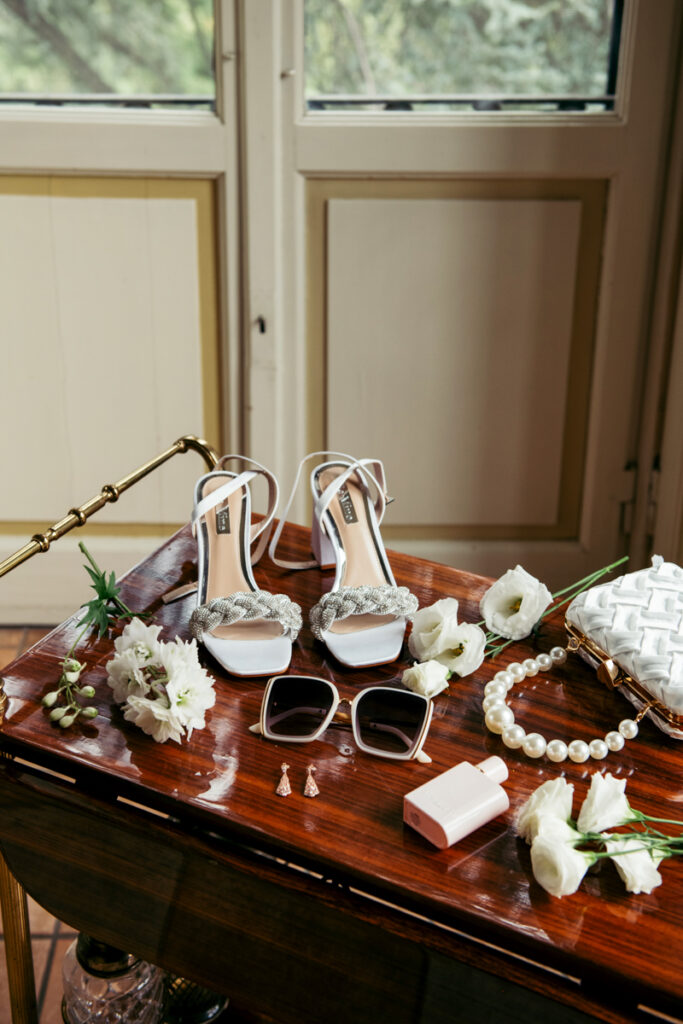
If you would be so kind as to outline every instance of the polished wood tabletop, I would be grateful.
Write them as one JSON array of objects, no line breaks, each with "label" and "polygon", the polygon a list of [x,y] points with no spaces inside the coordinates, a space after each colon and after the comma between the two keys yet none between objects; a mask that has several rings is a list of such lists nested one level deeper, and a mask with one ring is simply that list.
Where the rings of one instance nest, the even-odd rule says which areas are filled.
[{"label": "polished wood tabletop", "polygon": [[[9,699],[0,748],[12,756],[74,779],[51,819],[43,807],[45,843],[40,855],[49,863],[50,831],[66,820],[76,792],[99,809],[110,807],[111,822],[124,821],[128,800],[167,816],[168,827],[211,852],[212,841],[235,855],[244,849],[264,855],[263,870],[285,861],[340,887],[339,905],[356,890],[387,904],[386,914],[408,913],[404,932],[432,928],[435,936],[465,935],[481,945],[480,962],[486,967],[488,951],[499,949],[557,972],[567,990],[588,993],[586,999],[557,996],[611,1020],[626,1020],[640,1002],[670,1012],[683,1007],[683,864],[672,859],[662,865],[663,884],[650,895],[629,895],[609,861],[589,873],[577,893],[561,900],[550,897],[533,879],[528,846],[515,835],[514,816],[529,794],[543,781],[563,775],[576,786],[575,813],[595,771],[608,771],[626,780],[631,805],[663,818],[683,818],[683,746],[644,721],[638,738],[600,762],[551,764],[508,749],[484,727],[481,705],[485,683],[503,666],[564,642],[561,616],[547,621],[534,641],[519,642],[435,699],[432,724],[424,747],[433,763],[392,762],[358,751],[348,728],[330,728],[322,739],[306,745],[276,744],[248,731],[258,719],[264,680],[232,678],[202,649],[201,659],[216,681],[216,704],[189,742],[158,744],[126,721],[112,700],[104,669],[113,652],[113,636],[85,640],[76,652],[96,693],[97,719],[62,731],[51,724],[39,701],[59,677],[59,663],[77,635],[78,612],[2,673]],[[508,764],[510,810],[447,850],[438,851],[402,821],[403,794],[464,760],[475,764],[495,753]],[[568,740],[600,738],[633,710],[620,694],[607,691],[577,656],[571,656],[565,665],[516,685],[509,700],[518,721],[527,730]],[[163,594],[196,578],[195,543],[186,527],[122,579],[122,598],[134,609],[147,612],[163,627],[162,639],[189,638],[188,622],[194,597],[163,605]],[[461,621],[479,621],[478,602],[491,580],[398,553],[389,553],[397,582],[409,586],[424,607],[445,596],[459,599]],[[402,671],[412,662],[405,644],[402,658],[391,665],[356,671],[337,664],[305,626],[295,646],[290,670],[330,678],[345,697],[370,684],[400,685]],[[333,573],[314,569],[300,572],[278,569],[265,557],[254,572],[262,589],[289,594],[306,613],[332,583]],[[12,841],[27,819],[32,797],[25,795],[25,818],[14,808],[11,772],[0,785],[0,841],[19,880],[23,857],[30,875],[29,854],[13,852]],[[281,541],[285,558],[308,558],[308,531],[288,524]],[[289,763],[293,793],[285,799],[275,795],[282,761]],[[320,795],[312,800],[302,796],[308,764],[314,763]],[[333,908],[336,898],[328,885],[320,900]],[[52,905],[66,913],[55,895]]]}]

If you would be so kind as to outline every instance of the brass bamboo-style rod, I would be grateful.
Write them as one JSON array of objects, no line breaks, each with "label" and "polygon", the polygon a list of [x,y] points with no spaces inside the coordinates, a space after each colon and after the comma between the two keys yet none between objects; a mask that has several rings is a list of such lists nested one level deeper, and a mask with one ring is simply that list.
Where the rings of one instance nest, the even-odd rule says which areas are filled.
[{"label": "brass bamboo-style rod", "polygon": [[190,450],[194,450],[201,454],[210,470],[218,463],[218,456],[214,449],[205,441],[193,435],[185,435],[177,440],[173,445],[157,456],[115,483],[104,485],[99,493],[81,505],[71,509],[63,518],[41,533],[36,534],[24,545],[14,553],[0,562],[0,577],[12,570],[34,555],[49,550],[51,543],[61,537],[75,527],[83,526],[92,515],[108,503],[115,502],[123,492],[175,455]]}]

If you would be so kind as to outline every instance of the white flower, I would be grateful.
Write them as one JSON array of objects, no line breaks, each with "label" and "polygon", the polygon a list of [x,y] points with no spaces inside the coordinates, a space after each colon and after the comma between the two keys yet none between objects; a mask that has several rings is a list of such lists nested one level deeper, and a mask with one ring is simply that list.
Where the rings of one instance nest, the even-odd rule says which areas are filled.
[{"label": "white flower", "polygon": [[130,696],[123,709],[125,719],[133,723],[158,742],[164,742],[170,738],[180,743],[183,735],[183,726],[176,714],[175,708],[171,707],[167,699],[161,698],[152,699],[144,697]]},{"label": "white flower", "polygon": [[212,679],[198,661],[196,640],[185,644],[178,640],[173,644],[165,644],[161,655],[169,678],[166,688],[168,699],[178,721],[186,728],[189,740],[194,728],[203,728],[205,724],[205,712],[215,704],[215,693]]},{"label": "white flower", "polygon": [[451,629],[449,635],[449,646],[435,655],[435,659],[440,662],[461,678],[474,672],[483,662],[486,642],[486,635],[482,629],[476,625],[468,623],[461,623],[455,629]]},{"label": "white flower", "polygon": [[457,613],[458,609],[458,601],[453,598],[444,598],[425,608],[420,609],[413,617],[411,634],[409,638],[409,650],[419,662],[427,661],[433,658],[438,654],[455,645],[451,642],[458,625]]},{"label": "white flower", "polygon": [[539,833],[543,824],[551,820],[558,821],[566,824],[571,817],[574,787],[563,778],[559,777],[544,783],[534,791],[519,811],[516,822],[517,832],[527,843],[531,843]]},{"label": "white flower", "polygon": [[594,854],[576,849],[574,844],[581,839],[581,835],[567,823],[557,818],[546,818],[531,845],[531,860],[534,877],[545,890],[555,897],[560,897],[576,892],[586,872],[596,858]]},{"label": "white flower", "polygon": [[134,649],[128,648],[117,654],[106,665],[108,685],[112,688],[114,700],[119,704],[123,704],[129,695],[146,696],[149,690],[148,676],[145,672]]},{"label": "white flower", "polygon": [[413,618],[411,634],[409,640],[409,649],[418,662],[424,663],[431,660],[436,660],[461,677],[465,676],[476,670],[483,661],[486,636],[478,626],[467,623],[457,623],[458,601],[453,598],[444,598],[425,608],[419,610]]},{"label": "white flower", "polygon": [[115,639],[114,643],[115,651],[119,654],[132,649],[140,664],[158,662],[159,653],[163,643],[157,640],[162,627],[154,625],[145,625],[141,619],[134,617],[125,627],[121,636]]},{"label": "white flower", "polygon": [[626,784],[626,779],[617,779],[609,773],[605,774],[593,773],[590,789],[583,803],[578,817],[577,826],[582,833],[596,833],[633,820],[637,818],[630,806],[624,792]]},{"label": "white flower", "polygon": [[480,610],[488,630],[504,637],[515,640],[528,636],[535,625],[552,600],[552,596],[546,586],[517,564],[515,569],[509,570],[494,583],[485,593],[480,602]]},{"label": "white flower", "polygon": [[627,891],[635,894],[648,893],[661,884],[662,878],[656,866],[665,858],[661,851],[647,849],[642,839],[636,835],[622,836],[618,835],[610,836],[607,833],[604,837],[607,851],[614,850],[615,854],[610,857],[625,884]]},{"label": "white flower", "polygon": [[215,704],[213,680],[199,662],[196,641],[184,643],[178,638],[172,644],[158,641],[159,626],[146,626],[137,618],[126,626],[121,637],[115,642],[116,654],[107,664],[108,682],[116,702],[123,705],[124,718],[136,725],[160,743],[172,738],[179,742],[186,733],[189,740],[194,728],[204,728],[206,711]]},{"label": "white flower", "polygon": [[409,689],[428,698],[434,697],[448,686],[448,679],[449,673],[447,667],[438,661],[430,660],[423,663],[414,665],[403,672],[402,683]]}]

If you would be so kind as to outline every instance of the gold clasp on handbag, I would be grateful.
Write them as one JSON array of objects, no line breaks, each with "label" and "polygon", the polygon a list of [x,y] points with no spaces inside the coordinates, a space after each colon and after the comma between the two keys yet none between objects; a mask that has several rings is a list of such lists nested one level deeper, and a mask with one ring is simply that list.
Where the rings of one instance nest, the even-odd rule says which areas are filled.
[{"label": "gold clasp on handbag", "polygon": [[616,689],[623,681],[623,672],[620,668],[608,654],[586,636],[565,620],[565,626],[569,634],[569,638],[566,649],[571,652],[578,652],[582,647],[591,661],[595,663],[598,680],[611,689]]}]

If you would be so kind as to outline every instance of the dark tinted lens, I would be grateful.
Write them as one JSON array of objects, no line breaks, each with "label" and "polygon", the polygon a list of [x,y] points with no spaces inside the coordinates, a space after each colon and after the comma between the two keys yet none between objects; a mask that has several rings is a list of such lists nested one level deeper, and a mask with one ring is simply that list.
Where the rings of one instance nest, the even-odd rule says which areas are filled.
[{"label": "dark tinted lens", "polygon": [[266,727],[271,735],[286,737],[308,737],[313,735],[318,729],[331,708],[334,698],[333,690],[325,681],[309,677],[297,676],[289,676],[276,679],[271,688],[265,718]]},{"label": "dark tinted lens", "polygon": [[398,754],[404,754],[412,752],[419,738],[427,711],[426,700],[422,697],[409,691],[379,689],[369,691],[361,695],[356,705],[356,718],[360,741],[379,752]]}]

